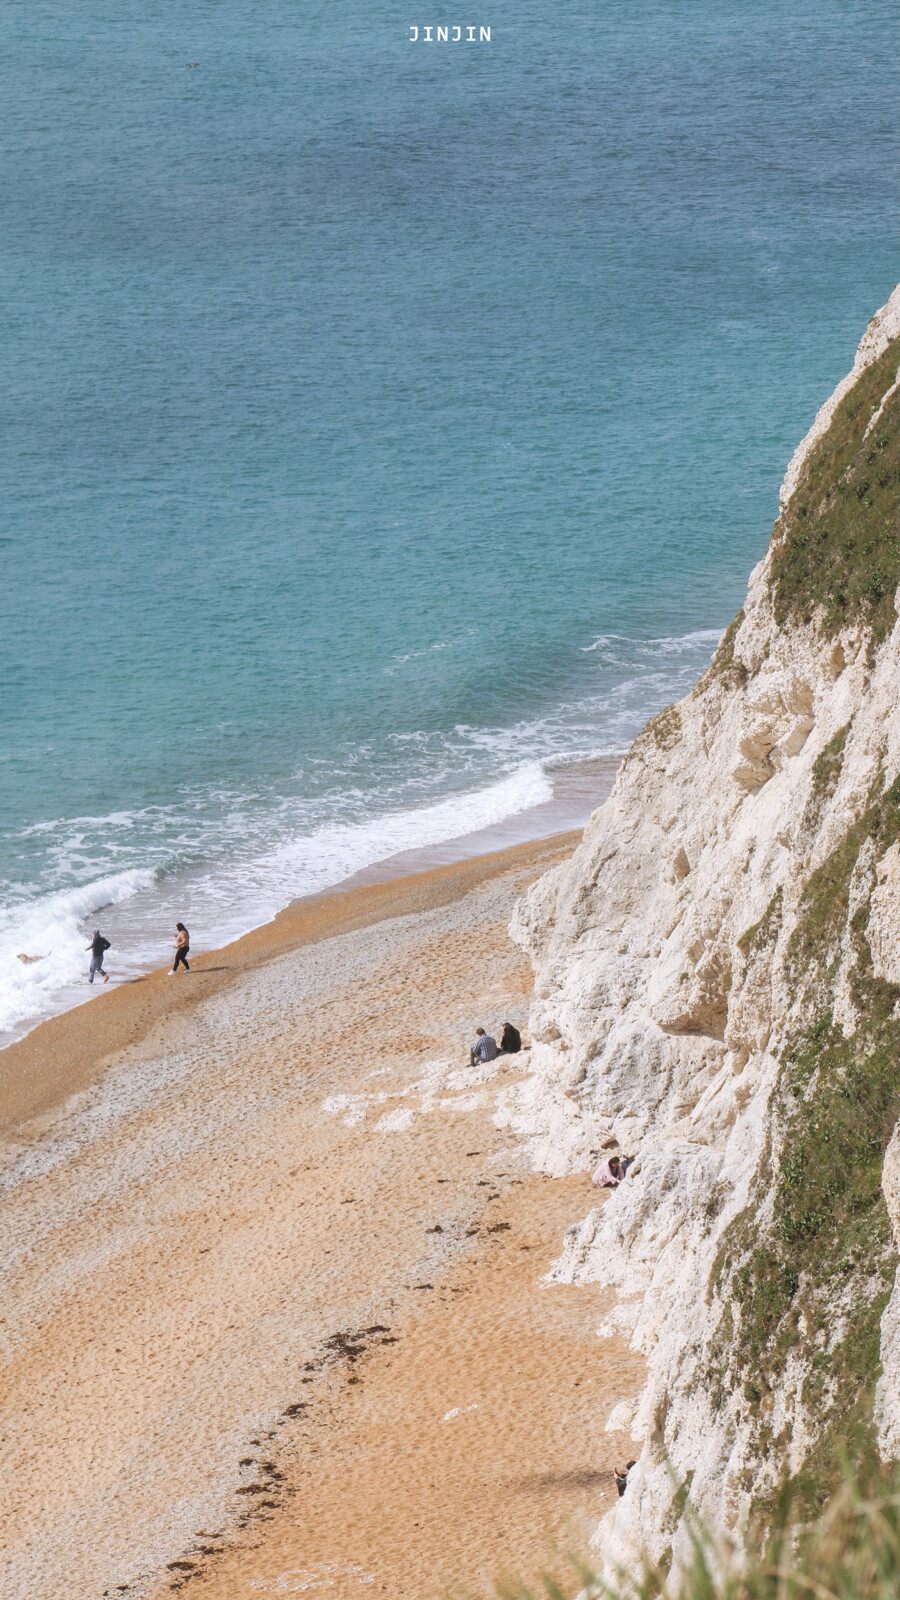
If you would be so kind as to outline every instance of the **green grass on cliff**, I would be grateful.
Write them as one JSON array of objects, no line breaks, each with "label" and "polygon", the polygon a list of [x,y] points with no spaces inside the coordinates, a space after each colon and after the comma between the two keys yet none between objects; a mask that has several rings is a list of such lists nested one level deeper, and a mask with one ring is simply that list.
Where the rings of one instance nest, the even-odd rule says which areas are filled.
[{"label": "green grass on cliff", "polygon": [[[785,1458],[791,1423],[780,1420],[779,1401],[798,1370],[803,1372],[798,1411],[818,1437],[789,1492],[808,1518],[819,1514],[840,1485],[844,1455],[874,1485],[881,1479],[872,1412],[880,1358],[880,1321],[897,1265],[881,1184],[884,1152],[900,1116],[900,989],[875,977],[865,933],[870,908],[867,891],[851,917],[851,889],[900,835],[900,782],[880,794],[878,781],[866,810],[807,883],[787,958],[798,1022],[780,1050],[780,1071],[772,1102],[773,1137],[759,1174],[757,1195],[724,1235],[713,1281],[724,1308],[706,1377],[715,1406],[738,1403],[738,1421],[750,1431],[759,1464]],[[843,398],[826,433],[813,449],[773,534],[772,589],[777,623],[815,624],[833,635],[850,622],[864,625],[876,645],[896,623],[894,597],[900,582],[900,386],[896,392],[900,346],[897,339]],[[846,727],[819,753],[801,832],[813,837],[841,776]],[[738,944],[747,960],[763,960],[780,927],[781,901],[776,894],[761,922],[745,932]],[[856,1014],[856,1029],[849,1038],[834,1021],[835,981],[843,961]],[[734,674],[735,621],[719,648],[712,670]],[[762,1521],[773,1514],[775,1498],[757,1504]]]},{"label": "green grass on cliff", "polygon": [[819,754],[813,764],[811,790],[801,823],[800,833],[811,840],[815,837],[827,806],[835,794],[842,770],[845,746],[850,724],[848,723],[836,733]]},{"label": "green grass on cliff", "polygon": [[[860,623],[870,630],[873,643],[881,642],[897,620],[894,600],[900,581],[900,389],[890,395],[900,367],[900,338],[862,376],[837,407],[830,426],[805,463],[796,490],[773,528],[771,577],[776,621],[781,625],[816,622],[829,635],[836,635],[847,624]],[[745,616],[742,609],[726,630],[709,669],[697,685],[697,693],[717,676],[743,688],[748,670],[735,654],[735,637]],[[883,402],[883,408],[870,432],[868,426]]]},{"label": "green grass on cliff", "polygon": [[[880,1321],[898,1265],[881,1185],[885,1150],[900,1117],[900,988],[876,977],[866,937],[870,895],[853,893],[900,834],[900,780],[880,794],[878,780],[865,811],[807,883],[787,957],[797,1021],[780,1046],[780,1071],[772,1099],[772,1138],[760,1164],[755,1196],[725,1232],[712,1280],[723,1314],[700,1377],[715,1408],[728,1406],[750,1436],[752,1458],[744,1487],[752,1494],[762,1466],[783,1467],[775,1490],[755,1502],[752,1535],[766,1553],[732,1561],[702,1531],[694,1534],[694,1568],[678,1582],[670,1582],[671,1549],[659,1564],[608,1588],[588,1562],[557,1566],[538,1591],[548,1600],[785,1600],[900,1600],[900,1478],[883,1466],[877,1452],[873,1401],[880,1370]],[[774,528],[771,567],[774,610],[779,626],[813,624],[832,637],[851,623],[863,626],[876,645],[896,622],[894,598],[900,583],[900,402],[898,338],[845,396],[803,468],[797,488]],[[818,756],[801,832],[813,838],[840,779],[848,728],[842,728]],[[783,908],[779,889],[761,919],[737,941],[745,960],[765,963],[780,932]],[[742,611],[726,632],[697,693],[717,677],[743,688],[748,672],[734,652]],[[793,1425],[782,1404],[797,1383],[796,1418],[813,1436],[812,1450],[793,1480],[784,1471]],[[842,966],[857,1020],[849,1038],[835,1022],[836,979]],[[681,734],[671,708],[645,731],[665,751]],[[509,1582],[493,1592],[504,1600],[538,1600],[537,1592]],[[847,1460],[864,1494],[846,1483]]]},{"label": "green grass on cliff", "polygon": [[895,621],[894,596],[900,581],[900,389],[887,399],[880,417],[866,438],[866,428],[895,381],[900,361],[900,340],[895,340],[878,361],[867,370],[841,402],[824,437],[816,444],[803,468],[797,488],[774,528],[772,574],[776,621],[781,625],[794,621],[808,623],[817,615],[827,633],[835,634],[848,623],[858,621],[869,627],[876,643],[889,632]]},{"label": "green grass on cliff", "polygon": [[[884,1153],[900,1114],[900,989],[875,977],[865,933],[869,912],[868,896],[850,917],[851,881],[900,837],[900,784],[877,796],[808,883],[788,954],[788,968],[805,1021],[784,1044],[772,1105],[774,1134],[756,1197],[724,1234],[714,1279],[724,1307],[707,1376],[715,1406],[739,1392],[742,1422],[750,1428],[759,1462],[780,1456],[789,1442],[788,1426],[776,1424],[776,1394],[785,1389],[797,1356],[803,1354],[802,1410],[819,1432],[814,1448],[789,1490],[806,1517],[818,1514],[841,1482],[843,1456],[850,1457],[866,1485],[880,1478],[872,1411],[880,1357],[880,1318],[892,1286],[896,1260],[881,1184]],[[849,986],[859,1023],[849,1039],[834,1023],[832,1011],[835,978],[843,940],[848,931],[851,957]],[[823,765],[823,783],[832,782],[840,738]],[[772,1514],[773,1502],[758,1505],[762,1518]],[[748,950],[760,941],[754,928]]]},{"label": "green grass on cliff", "polygon": [[745,956],[762,949],[774,942],[781,924],[783,891],[780,885],[773,895],[762,918],[758,922],[747,929],[737,940],[738,947]]},{"label": "green grass on cliff", "polygon": [[745,666],[735,655],[735,642],[738,631],[745,618],[745,611],[741,608],[724,633],[708,670],[701,678],[694,692],[699,693],[716,676],[735,686],[742,687],[747,683],[748,674]]}]

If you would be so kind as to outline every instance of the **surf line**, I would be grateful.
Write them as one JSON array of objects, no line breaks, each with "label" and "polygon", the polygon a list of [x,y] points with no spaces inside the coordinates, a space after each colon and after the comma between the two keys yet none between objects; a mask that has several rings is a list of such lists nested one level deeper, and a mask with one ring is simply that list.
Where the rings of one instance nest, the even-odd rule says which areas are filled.
[{"label": "surf line", "polygon": [[475,26],[451,26],[429,25],[421,27],[412,24],[409,28],[409,42],[461,42],[464,31],[466,35],[466,42],[491,42],[491,27]]}]

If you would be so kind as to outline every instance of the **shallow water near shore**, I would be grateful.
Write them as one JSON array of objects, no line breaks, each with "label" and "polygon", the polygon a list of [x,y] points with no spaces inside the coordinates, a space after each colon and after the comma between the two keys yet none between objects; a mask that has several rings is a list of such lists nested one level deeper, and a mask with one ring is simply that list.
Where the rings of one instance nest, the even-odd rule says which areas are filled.
[{"label": "shallow water near shore", "polygon": [[894,16],[885,5],[756,4],[735,15],[718,5],[581,8],[497,0],[488,44],[453,51],[413,44],[396,5],[270,7],[263,22],[229,0],[210,9],[79,6],[51,0],[17,15],[3,59],[5,208],[0,260],[7,328],[0,359],[5,409],[0,621],[6,689],[0,707],[0,1040],[83,996],[86,933],[97,916],[112,927],[118,976],[162,962],[176,916],[210,949],[285,905],[389,858],[531,817],[557,798],[567,769],[623,749],[647,717],[690,687],[741,600],[748,570],[764,549],[784,464],[896,276]]}]

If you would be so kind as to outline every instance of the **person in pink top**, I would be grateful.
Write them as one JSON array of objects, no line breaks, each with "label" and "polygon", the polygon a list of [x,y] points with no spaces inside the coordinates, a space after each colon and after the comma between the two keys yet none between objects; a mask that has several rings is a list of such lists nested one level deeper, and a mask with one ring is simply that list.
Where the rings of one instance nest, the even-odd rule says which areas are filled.
[{"label": "person in pink top", "polygon": [[623,1170],[621,1161],[618,1156],[613,1155],[600,1165],[592,1175],[592,1184],[599,1188],[613,1188],[623,1181],[625,1175]]}]

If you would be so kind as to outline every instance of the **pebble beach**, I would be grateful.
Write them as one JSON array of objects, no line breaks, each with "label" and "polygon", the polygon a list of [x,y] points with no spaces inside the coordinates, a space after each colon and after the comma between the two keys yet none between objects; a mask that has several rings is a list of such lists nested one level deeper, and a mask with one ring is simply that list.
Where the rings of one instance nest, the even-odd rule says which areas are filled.
[{"label": "pebble beach", "polygon": [[505,1091],[527,1074],[528,1052],[472,1069],[467,1060],[474,1024],[526,1026],[533,975],[506,931],[512,904],[528,883],[575,847],[571,834],[299,904],[237,945],[198,958],[188,979],[152,974],[47,1023],[3,1054],[4,1472],[1,1523],[8,1600],[49,1592],[75,1600],[162,1595],[181,1588],[212,1597],[315,1591],[425,1596],[462,1583],[476,1590],[508,1570],[534,1579],[556,1544],[579,1538],[613,1497],[612,1462],[629,1441],[597,1433],[597,1419],[639,1389],[641,1361],[616,1341],[595,1340],[607,1304],[603,1294],[542,1283],[568,1226],[597,1199],[585,1174],[554,1181],[534,1173],[496,1112]]}]

